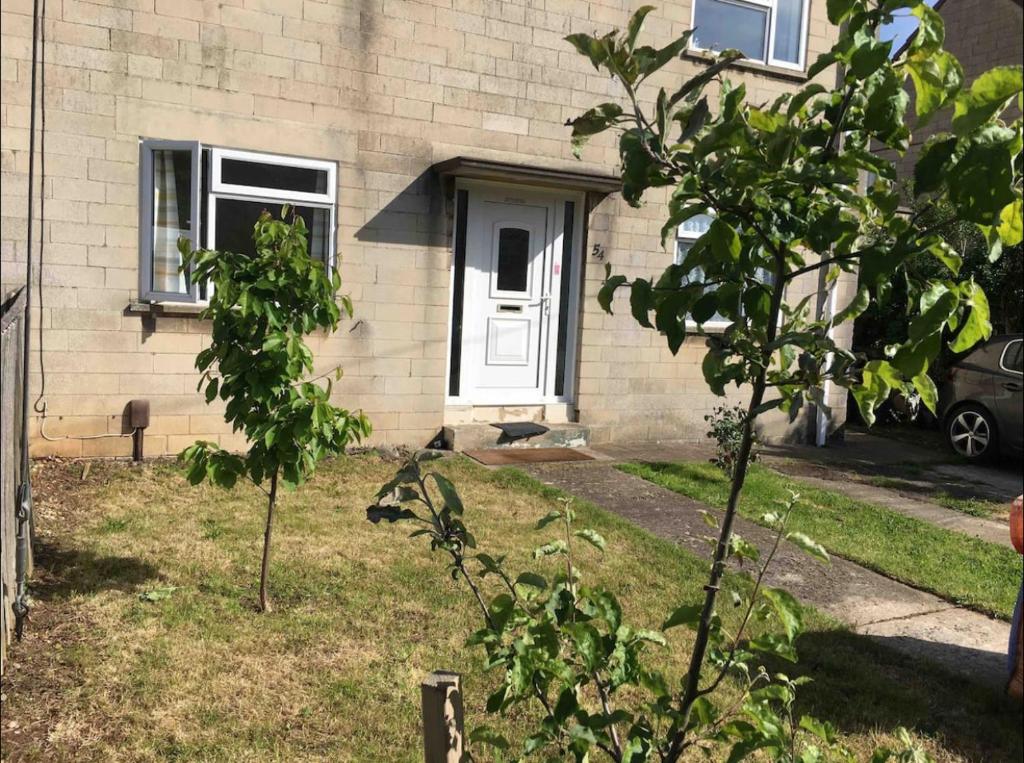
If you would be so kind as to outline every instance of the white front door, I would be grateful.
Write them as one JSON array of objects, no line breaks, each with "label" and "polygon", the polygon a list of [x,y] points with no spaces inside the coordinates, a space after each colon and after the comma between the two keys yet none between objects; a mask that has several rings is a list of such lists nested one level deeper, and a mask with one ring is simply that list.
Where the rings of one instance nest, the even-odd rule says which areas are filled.
[{"label": "white front door", "polygon": [[561,292],[563,210],[557,197],[513,189],[474,189],[469,192],[466,220],[465,289],[462,335],[461,379],[460,399],[475,405],[528,404],[551,400]]}]

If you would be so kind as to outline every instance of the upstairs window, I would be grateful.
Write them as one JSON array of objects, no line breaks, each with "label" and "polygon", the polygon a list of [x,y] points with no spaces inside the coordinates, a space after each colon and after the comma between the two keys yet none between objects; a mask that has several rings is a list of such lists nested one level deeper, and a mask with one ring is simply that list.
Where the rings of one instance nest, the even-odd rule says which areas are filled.
[{"label": "upstairs window", "polygon": [[802,70],[805,66],[808,10],[809,0],[693,0],[692,26],[694,30],[692,45],[695,49],[719,51],[727,49],[737,49],[743,52],[748,60],[770,65]]},{"label": "upstairs window", "polygon": [[306,223],[310,256],[332,267],[334,262],[335,219],[337,168],[333,162],[202,146],[195,142],[146,140],[142,143],[140,214],[140,298],[158,302],[203,302],[207,297],[205,286],[190,284],[186,273],[182,273],[178,240],[185,237],[193,248],[204,248],[255,254],[251,230],[263,209],[280,218],[282,206],[288,204]]}]

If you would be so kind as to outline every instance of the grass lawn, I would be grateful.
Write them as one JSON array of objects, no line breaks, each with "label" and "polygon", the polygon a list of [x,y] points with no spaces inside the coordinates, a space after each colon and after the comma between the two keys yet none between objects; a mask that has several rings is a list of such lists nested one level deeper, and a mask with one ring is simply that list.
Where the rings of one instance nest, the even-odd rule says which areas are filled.
[{"label": "grass lawn", "polygon": [[[82,463],[43,464],[36,471],[38,545],[34,612],[25,641],[14,648],[3,684],[3,759],[14,761],[356,761],[420,761],[419,683],[432,668],[456,669],[464,673],[468,727],[484,722],[483,704],[498,675],[483,672],[480,651],[464,647],[465,636],[479,625],[469,592],[446,576],[441,557],[431,555],[422,539],[407,540],[408,528],[373,526],[363,518],[368,499],[397,467],[373,454],[326,463],[309,486],[284,496],[275,533],[271,585],[275,611],[262,616],[253,612],[263,507],[260,493],[240,485],[233,493],[207,487],[190,488],[174,466],[95,463],[84,478]],[[906,725],[940,762],[1021,759],[1020,715],[992,693],[905,658],[809,612],[807,633],[800,639],[801,671],[815,679],[801,690],[798,710],[830,720],[862,757],[877,744],[894,743],[894,728]],[[580,562],[586,580],[609,583],[624,602],[628,619],[637,626],[656,627],[674,604],[699,598],[706,563],[592,506],[577,505],[581,524],[597,528],[610,542],[607,554],[589,553]],[[534,522],[556,505],[557,493],[514,471],[488,471],[462,459],[449,459],[439,467],[459,485],[467,508],[466,518],[485,551],[510,551],[511,568],[519,569],[546,532],[533,532]],[[689,651],[690,632],[674,628],[668,649],[655,651],[657,662],[677,680]],[[510,716],[494,725],[517,738],[526,726],[523,716]]]},{"label": "grass lawn", "polygon": [[[754,465],[748,474],[740,504],[740,514],[757,523],[764,512],[776,509],[794,490],[801,495],[790,520],[790,529],[805,532],[833,553],[918,588],[932,592],[948,600],[1007,620],[1011,619],[1021,582],[1021,560],[1014,550],[941,528],[878,506],[852,499],[836,492],[819,489],[765,467]],[[679,464],[623,464],[617,468],[721,509],[727,504],[729,484],[725,475],[712,464],[690,462]]]}]

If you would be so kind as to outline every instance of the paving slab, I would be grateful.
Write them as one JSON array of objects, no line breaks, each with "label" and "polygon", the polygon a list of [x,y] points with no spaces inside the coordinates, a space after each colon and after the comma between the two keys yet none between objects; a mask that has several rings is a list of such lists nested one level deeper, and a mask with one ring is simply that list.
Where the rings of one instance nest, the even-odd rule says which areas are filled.
[{"label": "paving slab", "polygon": [[[850,626],[852,630],[869,636],[907,654],[928,657],[955,674],[1000,689],[1005,682],[1005,652],[1010,630],[1009,624],[954,605],[935,596],[910,587],[836,556],[829,565],[822,565],[791,544],[783,543],[766,578],[770,585],[784,587],[802,601]],[[576,463],[534,464],[524,470],[544,482],[614,513],[710,561],[712,551],[707,539],[709,530],[699,511],[714,511],[704,504],[615,469],[608,454],[608,460]],[[774,535],[767,529],[737,516],[734,530],[764,551],[774,542]]]}]

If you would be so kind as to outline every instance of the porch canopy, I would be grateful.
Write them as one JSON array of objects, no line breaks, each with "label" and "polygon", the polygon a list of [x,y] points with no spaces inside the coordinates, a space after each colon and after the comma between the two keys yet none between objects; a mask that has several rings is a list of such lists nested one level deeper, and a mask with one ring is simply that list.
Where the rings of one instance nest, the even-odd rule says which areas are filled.
[{"label": "porch canopy", "polygon": [[495,181],[550,188],[608,194],[621,190],[621,179],[615,176],[597,173],[521,164],[459,156],[434,164],[433,169],[445,182],[458,178]]}]

